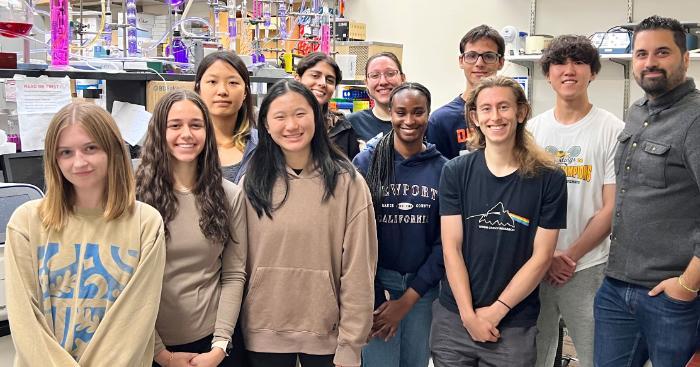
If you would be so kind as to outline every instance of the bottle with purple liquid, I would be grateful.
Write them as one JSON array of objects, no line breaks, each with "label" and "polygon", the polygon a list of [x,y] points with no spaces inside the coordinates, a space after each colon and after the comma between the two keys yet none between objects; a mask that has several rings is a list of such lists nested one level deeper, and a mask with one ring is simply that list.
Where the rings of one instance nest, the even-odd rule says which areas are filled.
[{"label": "bottle with purple liquid", "polygon": [[8,116],[7,139],[7,141],[15,143],[16,147],[16,152],[21,152],[21,141],[19,133],[18,115],[12,114]]},{"label": "bottle with purple liquid", "polygon": [[168,46],[169,54],[174,57],[175,62],[182,63],[188,63],[188,57],[187,48],[182,40],[180,31],[175,30],[177,31],[173,31],[173,38],[170,46]]}]

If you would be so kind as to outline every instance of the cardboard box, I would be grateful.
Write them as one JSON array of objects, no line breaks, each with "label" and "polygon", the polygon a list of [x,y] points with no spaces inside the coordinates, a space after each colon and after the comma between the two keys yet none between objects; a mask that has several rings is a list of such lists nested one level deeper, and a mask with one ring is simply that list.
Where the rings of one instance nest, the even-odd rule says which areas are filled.
[{"label": "cardboard box", "polygon": [[375,54],[386,51],[394,53],[401,62],[402,58],[403,45],[398,44],[370,41],[343,41],[341,42],[336,42],[335,47],[338,54],[352,55],[356,55],[356,70],[355,75],[343,75],[345,79],[365,80],[365,68],[368,58]]},{"label": "cardboard box", "polygon": [[153,112],[156,104],[164,95],[171,91],[181,89],[194,90],[194,81],[150,81],[147,83],[146,98],[146,110],[149,112]]}]

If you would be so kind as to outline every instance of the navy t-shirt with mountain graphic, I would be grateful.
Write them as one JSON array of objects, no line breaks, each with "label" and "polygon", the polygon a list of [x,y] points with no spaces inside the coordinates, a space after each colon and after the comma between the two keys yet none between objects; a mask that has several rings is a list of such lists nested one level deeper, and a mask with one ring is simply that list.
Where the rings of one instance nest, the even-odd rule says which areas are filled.
[{"label": "navy t-shirt with mountain graphic", "polygon": [[[441,175],[439,200],[440,216],[461,215],[463,222],[463,239],[462,250],[468,273],[474,309],[490,305],[495,302],[517,272],[532,256],[534,239],[537,228],[561,229],[566,227],[566,213],[567,201],[566,178],[562,170],[544,170],[534,177],[522,177],[517,171],[504,177],[494,176],[487,167],[483,148],[468,154],[457,157],[446,164]],[[539,292],[536,288],[532,293],[512,309],[500,323],[498,327],[521,326],[535,326],[539,312]],[[442,305],[454,312],[458,312],[457,305],[446,277],[443,281],[439,299]]]}]

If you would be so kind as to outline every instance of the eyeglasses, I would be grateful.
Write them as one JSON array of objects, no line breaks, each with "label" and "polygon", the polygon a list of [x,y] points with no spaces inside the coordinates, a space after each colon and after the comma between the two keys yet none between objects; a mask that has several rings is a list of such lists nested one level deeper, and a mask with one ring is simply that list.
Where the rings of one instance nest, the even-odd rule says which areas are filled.
[{"label": "eyeglasses", "polygon": [[398,70],[388,70],[384,72],[373,72],[367,73],[367,78],[369,79],[376,80],[380,79],[382,75],[387,79],[392,79],[399,75],[400,71]]},{"label": "eyeglasses", "polygon": [[479,53],[474,51],[464,52],[461,56],[464,62],[471,64],[476,63],[480,56],[485,64],[493,64],[497,63],[502,55],[495,52],[490,52]]}]

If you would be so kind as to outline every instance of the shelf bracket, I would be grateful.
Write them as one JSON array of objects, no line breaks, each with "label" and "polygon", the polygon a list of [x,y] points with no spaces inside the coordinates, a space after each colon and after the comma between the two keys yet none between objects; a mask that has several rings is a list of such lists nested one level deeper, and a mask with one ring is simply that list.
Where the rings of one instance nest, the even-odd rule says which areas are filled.
[{"label": "shelf bracket", "polygon": [[626,121],[627,116],[630,102],[630,75],[629,77],[630,69],[630,62],[629,60],[610,58],[609,60],[612,62],[622,66],[623,68],[624,80],[623,103],[623,121]]},{"label": "shelf bracket", "polygon": [[536,34],[536,16],[537,0],[531,0],[530,3],[530,13],[529,24],[530,30],[529,28],[530,35],[532,35]]},{"label": "shelf bracket", "polygon": [[634,0],[628,0],[627,3],[627,21],[628,23],[632,23],[633,21],[633,14],[634,4]]}]

